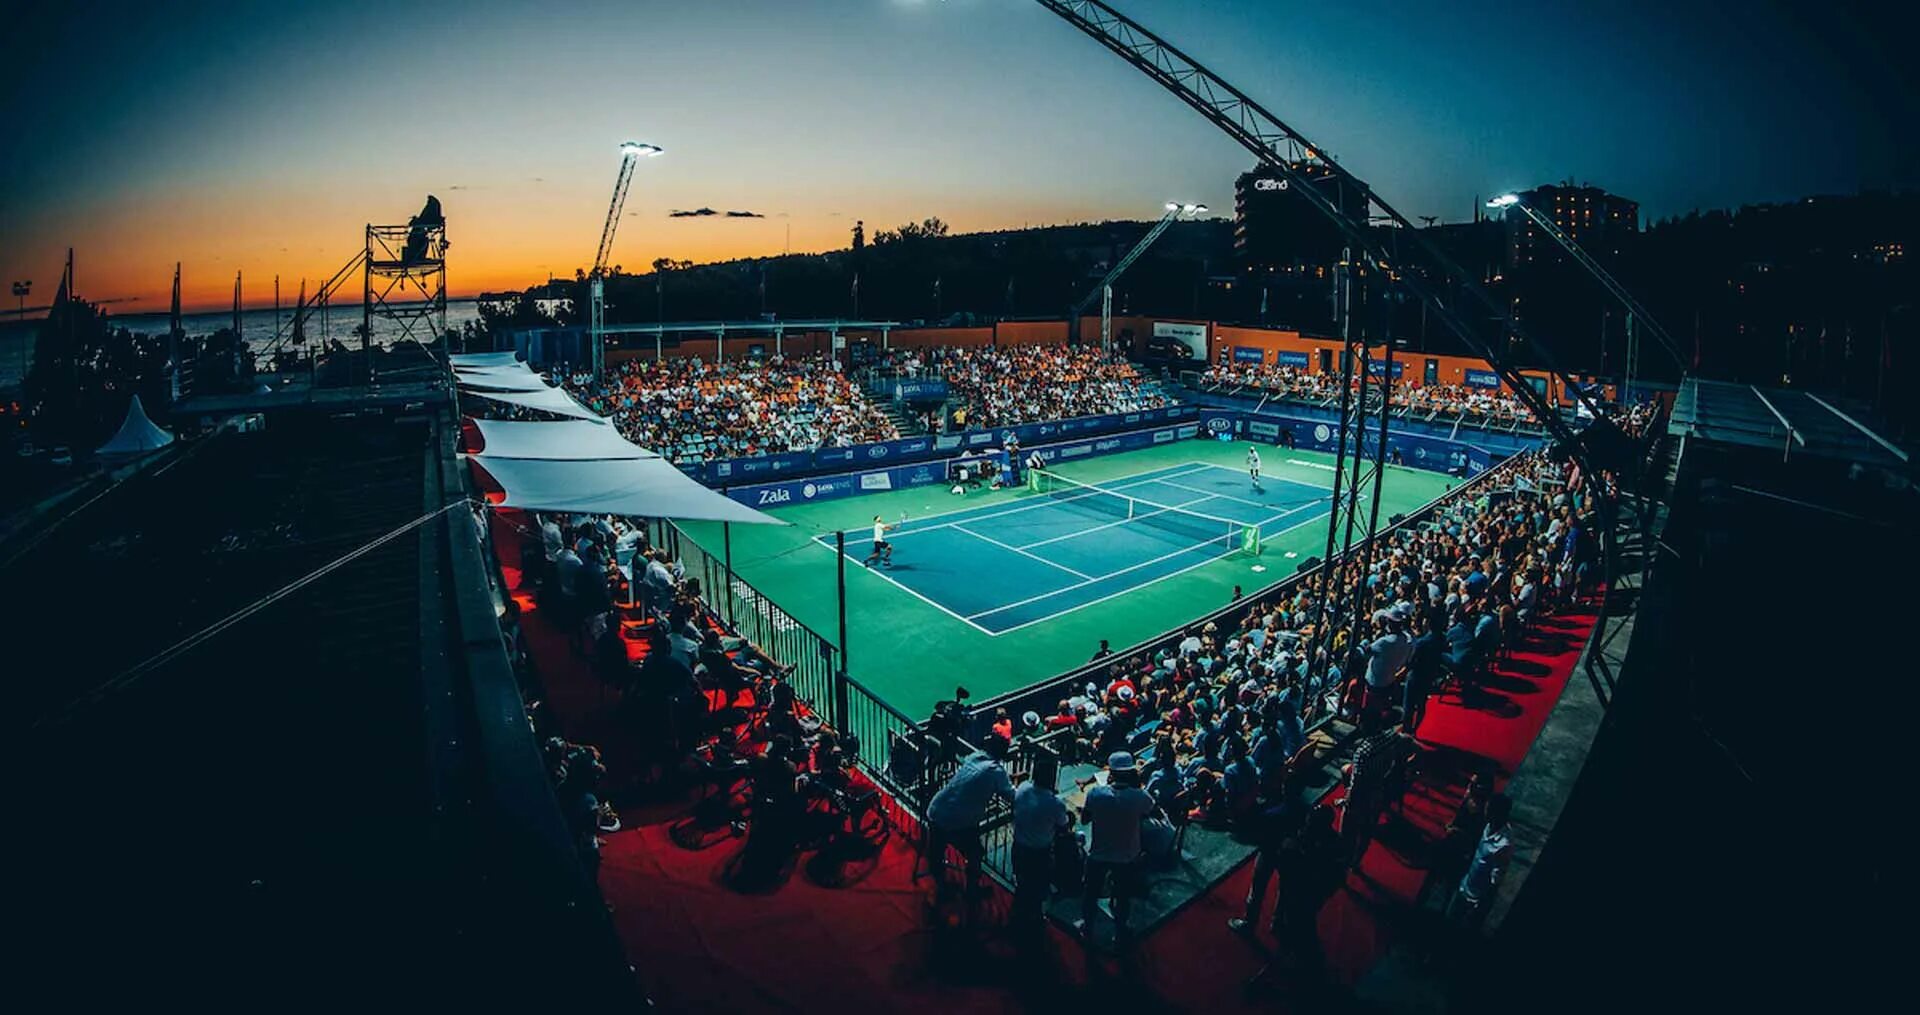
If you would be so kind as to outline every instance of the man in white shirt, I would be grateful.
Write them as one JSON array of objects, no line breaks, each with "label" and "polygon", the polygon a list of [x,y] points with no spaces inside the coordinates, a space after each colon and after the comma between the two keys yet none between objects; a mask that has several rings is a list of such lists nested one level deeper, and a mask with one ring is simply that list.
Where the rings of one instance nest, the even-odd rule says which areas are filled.
[{"label": "man in white shirt", "polygon": [[983,847],[978,830],[994,797],[1013,802],[1015,792],[1002,761],[1006,752],[1006,740],[989,736],[984,749],[967,757],[928,803],[926,837],[930,874],[934,877],[939,895],[943,898],[950,892],[945,881],[947,851],[950,846],[959,852],[966,861],[966,886],[969,899],[979,879]]},{"label": "man in white shirt", "polygon": [[1057,776],[1058,762],[1043,754],[1035,760],[1032,776],[1017,788],[1013,803],[1013,832],[1012,865],[1016,883],[1012,912],[1012,922],[1025,930],[1040,927],[1042,908],[1050,893],[1053,864],[1053,847],[1056,835],[1071,824],[1070,812],[1052,788]]},{"label": "man in white shirt", "polygon": [[1099,899],[1109,894],[1109,883],[1118,942],[1127,942],[1131,936],[1127,924],[1141,853],[1141,823],[1156,807],[1152,798],[1141,786],[1138,769],[1130,752],[1118,751],[1108,757],[1108,783],[1090,788],[1081,810],[1091,829],[1082,902],[1082,916],[1075,929],[1083,935],[1089,933]]},{"label": "man in white shirt", "polygon": [[891,569],[892,544],[886,540],[885,535],[892,526],[885,524],[880,515],[875,515],[873,521],[871,552],[862,563],[870,569],[876,560],[880,561],[886,568]]}]

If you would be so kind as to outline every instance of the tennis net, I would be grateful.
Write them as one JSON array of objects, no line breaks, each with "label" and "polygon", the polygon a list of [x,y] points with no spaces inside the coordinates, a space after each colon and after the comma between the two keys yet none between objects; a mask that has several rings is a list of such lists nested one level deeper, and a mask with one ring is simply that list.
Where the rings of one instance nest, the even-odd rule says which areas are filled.
[{"label": "tennis net", "polygon": [[1217,544],[1222,553],[1241,550],[1257,555],[1260,549],[1259,525],[1187,510],[1134,497],[1109,489],[1081,482],[1041,469],[1029,469],[1028,484],[1032,491],[1057,501],[1191,541],[1196,548]]}]

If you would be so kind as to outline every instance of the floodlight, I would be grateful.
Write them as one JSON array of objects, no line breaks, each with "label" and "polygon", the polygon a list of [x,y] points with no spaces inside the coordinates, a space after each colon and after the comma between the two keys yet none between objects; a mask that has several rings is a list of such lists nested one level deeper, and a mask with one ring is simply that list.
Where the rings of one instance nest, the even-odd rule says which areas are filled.
[{"label": "floodlight", "polygon": [[1510,193],[1498,196],[1487,202],[1487,207],[1498,208],[1503,208],[1515,205],[1519,203],[1520,199],[1518,194]]},{"label": "floodlight", "polygon": [[634,141],[627,141],[620,144],[620,149],[623,154],[633,154],[653,157],[662,153],[663,149],[655,145]]}]

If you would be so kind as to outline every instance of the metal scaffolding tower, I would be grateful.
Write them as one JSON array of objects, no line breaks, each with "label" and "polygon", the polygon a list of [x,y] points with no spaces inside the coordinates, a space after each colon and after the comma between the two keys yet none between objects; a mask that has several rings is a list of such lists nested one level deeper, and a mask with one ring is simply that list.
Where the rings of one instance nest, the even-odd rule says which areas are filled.
[{"label": "metal scaffolding tower", "polygon": [[444,220],[419,216],[406,225],[367,225],[361,258],[363,286],[363,319],[361,327],[361,352],[365,359],[368,383],[375,382],[371,352],[371,337],[376,319],[391,322],[389,332],[395,340],[408,339],[427,345],[446,332],[446,226]]}]

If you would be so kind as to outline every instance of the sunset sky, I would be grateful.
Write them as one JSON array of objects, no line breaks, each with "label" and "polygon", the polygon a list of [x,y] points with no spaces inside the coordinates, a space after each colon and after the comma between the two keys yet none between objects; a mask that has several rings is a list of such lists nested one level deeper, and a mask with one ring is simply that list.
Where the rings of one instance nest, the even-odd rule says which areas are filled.
[{"label": "sunset sky", "polygon": [[[638,168],[613,260],[636,269],[663,255],[700,261],[782,251],[843,247],[855,218],[875,229],[934,215],[961,231],[1152,214],[1165,199],[1199,200],[1230,214],[1232,180],[1252,159],[1168,94],[1034,3],[1017,0],[765,0],[544,4],[466,0],[456,3],[31,4],[13,13],[0,68],[10,122],[0,164],[0,281],[33,278],[39,303],[52,295],[66,246],[76,247],[80,289],[91,297],[142,297],[124,310],[163,310],[173,262],[183,260],[189,309],[225,305],[236,269],[245,270],[250,304],[269,300],[275,273],[290,301],[300,278],[323,279],[356,252],[364,222],[402,222],[433,192],[449,216],[451,289],[457,294],[520,286],[590,265],[618,163],[617,142],[634,137],[668,149]],[[1648,215],[1920,182],[1914,71],[1895,59],[1902,32],[1863,20],[1851,3],[1418,2],[1296,3],[1279,0],[1115,0],[1115,4],[1287,118],[1409,216],[1470,217],[1474,197],[1573,176],[1640,200]],[[763,218],[669,218],[671,209],[756,211]]]}]

